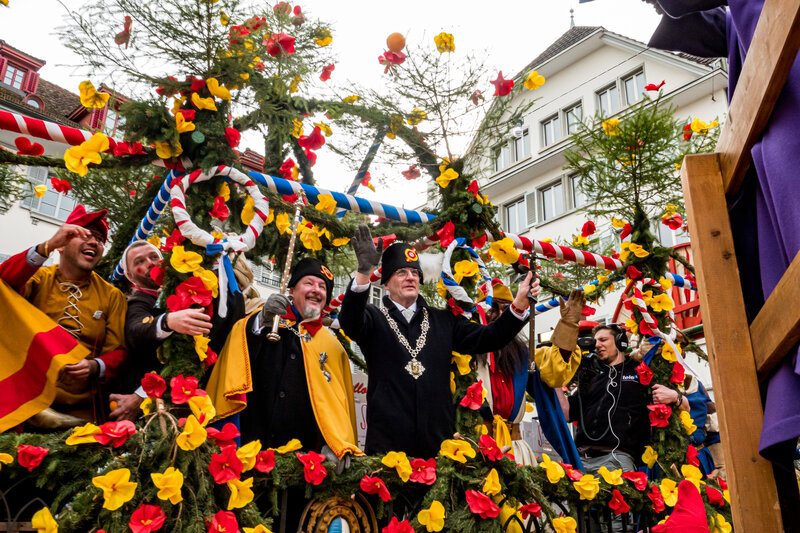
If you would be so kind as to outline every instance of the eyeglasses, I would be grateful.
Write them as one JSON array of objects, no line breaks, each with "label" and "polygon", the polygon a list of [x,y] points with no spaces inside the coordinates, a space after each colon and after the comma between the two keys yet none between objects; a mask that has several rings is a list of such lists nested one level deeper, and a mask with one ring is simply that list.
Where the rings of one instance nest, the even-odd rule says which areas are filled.
[{"label": "eyeglasses", "polygon": [[98,231],[94,230],[90,230],[90,236],[86,238],[83,239],[88,242],[91,238],[94,238],[99,244],[104,245],[106,241],[105,237]]},{"label": "eyeglasses", "polygon": [[397,270],[394,274],[400,279],[405,279],[409,277],[416,279],[420,279],[420,274],[418,270],[411,268],[405,268]]}]

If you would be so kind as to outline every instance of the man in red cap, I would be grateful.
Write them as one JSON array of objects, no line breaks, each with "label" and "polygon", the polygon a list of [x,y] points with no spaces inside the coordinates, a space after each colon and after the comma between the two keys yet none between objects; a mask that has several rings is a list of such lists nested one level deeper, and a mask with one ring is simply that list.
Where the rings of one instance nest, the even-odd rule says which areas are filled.
[{"label": "man in red cap", "polygon": [[[108,234],[105,209],[88,213],[82,205],[77,205],[65,222],[50,239],[10,258],[0,265],[0,279],[46,316],[37,315],[37,331],[50,331],[53,322],[74,337],[89,353],[79,361],[61,366],[57,378],[53,408],[38,413],[30,422],[45,427],[55,428],[84,423],[77,419],[101,421],[106,410],[106,398],[100,396],[100,385],[115,378],[125,356],[124,325],[127,304],[123,293],[102,279],[93,270],[102,257]],[[53,351],[52,345],[31,343],[26,357],[42,357],[36,351]],[[42,266],[51,253],[58,250],[60,255],[58,265]],[[43,378],[52,378],[49,371]],[[60,416],[67,412],[74,417]]]}]

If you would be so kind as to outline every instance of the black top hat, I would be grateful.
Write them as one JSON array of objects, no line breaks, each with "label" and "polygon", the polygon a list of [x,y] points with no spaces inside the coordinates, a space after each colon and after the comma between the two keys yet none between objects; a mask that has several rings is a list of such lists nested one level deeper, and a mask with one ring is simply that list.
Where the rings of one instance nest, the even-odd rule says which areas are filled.
[{"label": "black top hat", "polygon": [[381,283],[385,285],[386,283],[397,270],[409,267],[414,268],[419,271],[420,283],[423,283],[423,275],[417,252],[414,247],[407,243],[395,242],[384,251],[382,257]]},{"label": "black top hat", "polygon": [[334,275],[320,260],[312,257],[305,257],[294,266],[288,285],[289,289],[293,287],[304,277],[309,275],[318,277],[324,281],[326,286],[326,291],[327,297],[326,304],[330,302],[332,295],[334,280]]}]

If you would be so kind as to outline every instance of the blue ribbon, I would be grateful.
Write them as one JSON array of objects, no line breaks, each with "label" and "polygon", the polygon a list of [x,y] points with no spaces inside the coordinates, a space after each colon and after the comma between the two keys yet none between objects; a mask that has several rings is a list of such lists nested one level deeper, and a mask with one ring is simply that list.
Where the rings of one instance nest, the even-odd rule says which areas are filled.
[{"label": "blue ribbon", "polygon": [[225,270],[229,289],[233,293],[237,293],[241,292],[236,281],[232,265],[228,256],[222,244],[220,243],[211,243],[206,245],[206,255],[214,255],[218,253],[222,253],[222,265]]}]

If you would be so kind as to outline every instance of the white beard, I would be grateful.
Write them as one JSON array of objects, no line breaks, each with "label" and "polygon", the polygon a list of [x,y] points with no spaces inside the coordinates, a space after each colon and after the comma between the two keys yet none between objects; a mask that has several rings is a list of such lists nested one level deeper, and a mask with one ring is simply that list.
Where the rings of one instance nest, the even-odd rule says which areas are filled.
[{"label": "white beard", "polygon": [[300,310],[303,316],[303,320],[314,320],[320,317],[321,313],[321,309],[317,307],[312,306],[308,304],[306,304],[303,309]]}]

